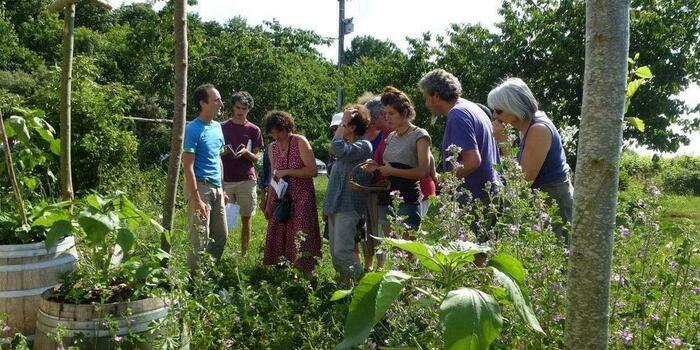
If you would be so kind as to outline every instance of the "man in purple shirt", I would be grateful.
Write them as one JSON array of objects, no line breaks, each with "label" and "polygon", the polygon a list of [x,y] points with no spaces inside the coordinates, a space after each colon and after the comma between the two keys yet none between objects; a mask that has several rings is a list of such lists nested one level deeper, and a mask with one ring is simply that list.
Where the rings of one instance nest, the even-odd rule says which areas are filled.
[{"label": "man in purple shirt", "polygon": [[[500,158],[496,142],[493,136],[492,125],[489,117],[477,104],[460,97],[461,85],[458,79],[450,73],[441,69],[436,69],[426,74],[420,81],[419,86],[424,96],[426,107],[435,115],[443,115],[447,117],[446,126],[444,133],[442,148],[444,170],[453,172],[457,178],[464,179],[464,189],[468,190],[474,199],[487,200],[489,195],[485,190],[487,183],[495,184],[499,181],[498,175],[492,165],[500,163]],[[451,163],[447,159],[450,155],[447,149],[451,144],[461,148],[457,162],[457,166],[453,169]],[[469,200],[469,196],[463,196],[464,200]]]},{"label": "man in purple shirt", "polygon": [[240,205],[241,226],[241,255],[246,256],[249,243],[251,227],[251,217],[255,211],[257,197],[255,165],[259,158],[258,154],[263,144],[260,128],[247,120],[248,113],[254,106],[253,98],[248,92],[240,91],[233,94],[231,101],[233,110],[232,117],[221,126],[225,141],[226,149],[222,156],[224,175],[224,181],[223,188],[231,202]]}]

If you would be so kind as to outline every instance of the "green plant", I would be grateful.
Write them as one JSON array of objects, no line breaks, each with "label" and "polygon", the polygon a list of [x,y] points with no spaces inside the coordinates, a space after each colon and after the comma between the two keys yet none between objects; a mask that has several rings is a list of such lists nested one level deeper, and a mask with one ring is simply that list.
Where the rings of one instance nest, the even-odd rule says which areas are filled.
[{"label": "green plant", "polygon": [[[473,215],[464,220],[461,214],[468,212],[458,189],[462,181],[447,173],[443,178],[445,195],[441,200],[439,211],[452,216],[440,226],[432,225],[432,234],[441,236],[440,243],[435,244],[392,238],[380,238],[386,245],[409,254],[402,256],[402,260],[415,258],[418,264],[406,269],[393,268],[387,271],[368,272],[353,289],[336,291],[331,300],[338,300],[353,294],[345,324],[344,339],[335,349],[348,349],[364,342],[376,324],[384,318],[387,311],[402,293],[404,287],[427,296],[440,307],[437,316],[440,320],[444,349],[486,349],[498,338],[503,326],[500,303],[513,305],[519,316],[531,330],[544,334],[532,308],[525,282],[525,271],[518,259],[504,252],[491,256],[486,264],[474,261],[476,256],[494,252],[491,247],[470,242],[466,238],[473,238],[480,233],[463,229],[470,226],[466,221],[478,221],[472,228],[481,227],[488,231],[487,225],[480,226],[488,219],[488,215]],[[393,227],[397,235],[407,235],[399,217],[395,219]],[[460,150],[451,146],[452,155],[459,154]],[[484,208],[476,206],[472,212],[482,212]],[[417,276],[415,272],[424,272]]]},{"label": "green plant", "polygon": [[77,269],[63,276],[58,295],[64,300],[75,303],[98,302],[114,302],[148,297],[162,288],[169,286],[169,280],[160,262],[169,255],[161,250],[154,251],[148,247],[138,247],[136,237],[137,231],[161,234],[164,228],[137,207],[122,192],[107,196],[92,194],[73,202],[74,215],[64,206],[45,211],[43,215],[35,220],[33,224],[48,228],[46,243],[48,247],[62,237],[72,234],[76,236],[82,255]]},{"label": "green plant", "polygon": [[[53,187],[56,183],[57,179],[53,172],[56,166],[57,157],[60,152],[60,140],[55,137],[56,131],[46,120],[44,112],[37,109],[33,110],[20,108],[13,108],[13,113],[5,122],[7,136],[10,140],[11,147],[4,147],[1,152],[12,151],[14,159],[16,175],[20,183],[26,191],[26,195],[34,195],[33,199],[50,197],[54,191]],[[0,175],[7,176],[5,167],[0,167]]]}]

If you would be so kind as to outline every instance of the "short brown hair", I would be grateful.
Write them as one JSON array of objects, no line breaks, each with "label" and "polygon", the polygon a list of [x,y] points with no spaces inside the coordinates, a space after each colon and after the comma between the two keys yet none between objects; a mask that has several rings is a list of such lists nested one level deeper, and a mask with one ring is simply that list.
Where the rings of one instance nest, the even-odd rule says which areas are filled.
[{"label": "short brown hair", "polygon": [[370,122],[370,118],[369,111],[364,105],[360,104],[356,104],[346,107],[357,111],[353,113],[353,117],[348,124],[350,126],[356,126],[354,133],[358,136],[363,136],[366,132]]},{"label": "short brown hair", "polygon": [[205,101],[203,102],[208,103],[208,91],[215,88],[216,87],[212,84],[207,83],[199,86],[194,90],[193,97],[194,103],[198,111],[201,111],[201,108],[200,101]]},{"label": "short brown hair", "polygon": [[416,115],[415,108],[412,102],[408,96],[403,92],[392,86],[387,86],[384,90],[381,95],[381,101],[384,106],[390,106],[399,112],[403,116],[410,120],[414,119]]},{"label": "short brown hair", "polygon": [[291,114],[285,111],[275,110],[267,113],[264,120],[265,130],[266,133],[270,133],[274,129],[281,131],[293,132],[295,128],[294,120]]}]

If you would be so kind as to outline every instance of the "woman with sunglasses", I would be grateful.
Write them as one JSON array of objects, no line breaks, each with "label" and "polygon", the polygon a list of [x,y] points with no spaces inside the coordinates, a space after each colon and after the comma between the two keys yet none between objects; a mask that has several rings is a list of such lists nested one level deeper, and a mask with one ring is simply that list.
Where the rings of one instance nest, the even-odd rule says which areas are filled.
[{"label": "woman with sunglasses", "polygon": [[357,226],[366,210],[367,200],[366,192],[352,189],[347,182],[358,175],[352,172],[356,171],[364,178],[357,179],[365,184],[368,176],[356,167],[371,157],[372,147],[371,142],[363,138],[370,122],[369,112],[364,105],[358,104],[346,108],[342,115],[342,120],[334,135],[329,151],[336,159],[335,164],[330,174],[327,191],[324,200],[323,213],[328,216],[328,228],[331,258],[335,269],[341,276],[343,280],[357,280],[362,276],[364,270],[357,254],[353,251]]},{"label": "woman with sunglasses", "polygon": [[[532,188],[541,190],[549,195],[557,204],[559,208],[559,214],[565,222],[571,222],[573,206],[573,188],[569,179],[570,169],[567,162],[560,135],[552,122],[544,112],[538,110],[538,103],[528,86],[520,78],[509,78],[495,88],[489,93],[487,101],[489,106],[492,110],[494,119],[493,123],[494,135],[498,142],[509,142],[504,130],[504,124],[512,125],[520,134],[519,150],[516,157],[523,171],[525,179],[532,182]],[[557,235],[566,237],[561,226],[555,224],[555,231]]]}]

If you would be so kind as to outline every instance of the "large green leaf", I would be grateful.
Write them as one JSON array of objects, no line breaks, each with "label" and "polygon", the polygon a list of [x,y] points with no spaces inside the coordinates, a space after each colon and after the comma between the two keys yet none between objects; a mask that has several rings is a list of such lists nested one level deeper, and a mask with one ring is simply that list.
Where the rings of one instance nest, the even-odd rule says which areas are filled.
[{"label": "large green leaf", "polygon": [[[8,124],[12,128],[14,132],[14,136],[18,138],[21,142],[28,142],[30,138],[29,130],[27,126],[26,121],[24,118],[17,116],[11,116],[8,120]],[[9,131],[8,136],[9,138]]]},{"label": "large green leaf", "polygon": [[630,98],[635,94],[638,89],[643,83],[644,81],[641,79],[637,79],[628,83],[626,95],[629,99]]},{"label": "large green leaf", "polygon": [[416,256],[423,266],[434,272],[440,272],[441,270],[440,266],[434,257],[433,251],[434,247],[420,242],[400,239],[386,238],[378,238],[378,239],[387,243],[392,246],[403,250]]},{"label": "large green leaf", "polygon": [[45,245],[47,252],[56,245],[59,240],[71,234],[73,228],[71,222],[67,220],[59,220],[54,222],[50,229],[46,234]]},{"label": "large green leaf", "polygon": [[116,242],[122,249],[124,256],[127,256],[134,245],[135,241],[134,235],[132,231],[121,227],[118,231]]},{"label": "large green leaf", "polygon": [[119,218],[112,212],[107,214],[97,213],[92,213],[88,211],[84,211],[79,215],[78,222],[85,233],[88,240],[93,244],[100,244],[104,241],[107,234],[119,226]]},{"label": "large green leaf", "polygon": [[53,139],[55,140],[51,141],[50,147],[50,151],[54,154],[56,155],[60,155],[61,146],[61,142],[60,139]]},{"label": "large green leaf", "polygon": [[50,227],[54,225],[54,223],[61,220],[70,221],[70,214],[66,211],[45,211],[43,214],[32,222],[32,226],[37,226]]},{"label": "large green leaf", "polygon": [[365,341],[374,325],[376,299],[380,284],[386,272],[369,272],[364,275],[357,286],[354,287],[351,302],[345,324],[344,331],[344,338],[342,342],[336,346],[335,350],[348,349]]},{"label": "large green leaf", "polygon": [[525,283],[525,271],[521,263],[515,258],[507,254],[502,253],[489,259],[488,266],[492,267],[494,275],[501,285],[505,288],[508,297],[525,323],[532,329],[536,331],[545,334],[542,329],[531,306]]},{"label": "large green leaf", "polygon": [[641,66],[643,67],[638,67],[635,71],[635,75],[640,78],[646,79],[650,79],[653,78],[653,75],[650,68],[647,66]]},{"label": "large green leaf", "polygon": [[515,280],[509,275],[494,268],[493,269],[494,275],[498,281],[502,284],[506,291],[509,298],[515,307],[518,313],[526,324],[532,329],[540,333],[545,334],[541,327],[526,295]]},{"label": "large green leaf", "polygon": [[497,255],[489,258],[487,265],[497,269],[509,275],[523,288],[525,288],[525,272],[524,268],[520,262],[514,257],[508,254],[502,253]]},{"label": "large green leaf", "polygon": [[437,261],[441,264],[449,264],[453,266],[464,266],[470,263],[474,260],[474,256],[479,253],[486,253],[492,250],[491,248],[470,242],[460,241],[454,241],[445,246],[441,246],[433,247],[435,259]]},{"label": "large green leaf", "polygon": [[338,290],[333,293],[330,299],[330,301],[335,301],[343,299],[351,295],[352,291],[352,289],[349,289],[345,290]]},{"label": "large green leaf", "polygon": [[644,132],[645,129],[645,125],[644,121],[639,118],[635,117],[627,117],[628,122],[633,126],[640,132]]},{"label": "large green leaf", "polygon": [[399,296],[406,282],[413,277],[400,271],[391,270],[385,274],[380,283],[376,299],[374,321],[373,325],[380,321],[388,309]]},{"label": "large green leaf", "polygon": [[494,340],[499,336],[502,326],[502,319],[500,312],[499,305],[493,297],[476,289],[468,288],[464,288],[450,291],[440,307],[440,317],[444,333],[444,348],[450,350],[478,350],[487,349]]}]

